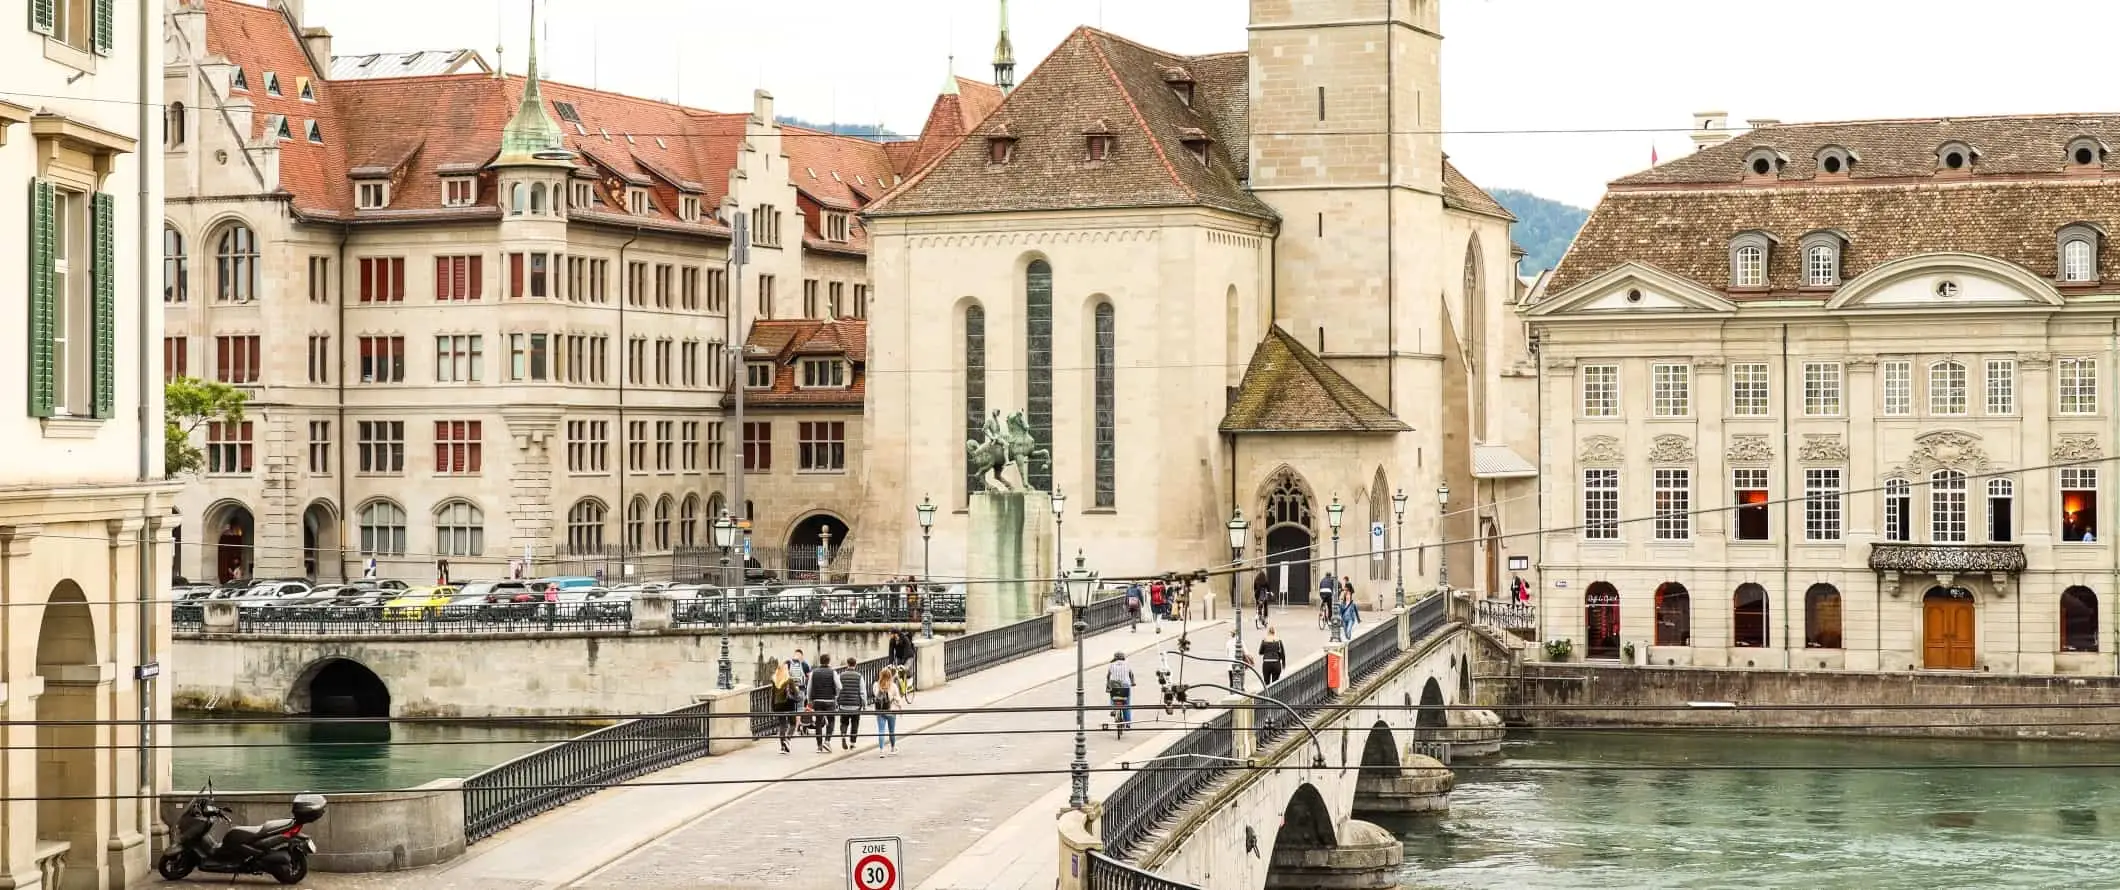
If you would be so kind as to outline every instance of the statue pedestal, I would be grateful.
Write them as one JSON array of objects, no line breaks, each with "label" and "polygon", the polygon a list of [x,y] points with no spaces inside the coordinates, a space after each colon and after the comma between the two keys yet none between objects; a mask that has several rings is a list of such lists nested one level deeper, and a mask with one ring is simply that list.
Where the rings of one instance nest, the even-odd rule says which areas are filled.
[{"label": "statue pedestal", "polygon": [[[980,631],[1045,614],[1056,574],[1055,527],[1049,494],[1026,490],[1022,492],[977,492],[970,497],[967,564],[970,580],[966,587],[966,633]],[[991,584],[988,579],[1013,579]]]}]

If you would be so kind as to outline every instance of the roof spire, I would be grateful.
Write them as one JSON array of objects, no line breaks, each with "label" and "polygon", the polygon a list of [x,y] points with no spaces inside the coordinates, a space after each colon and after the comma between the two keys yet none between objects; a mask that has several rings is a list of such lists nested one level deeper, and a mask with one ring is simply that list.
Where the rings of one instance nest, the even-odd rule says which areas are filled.
[{"label": "roof spire", "polygon": [[558,123],[546,109],[543,102],[537,63],[537,21],[536,0],[530,0],[530,36],[528,66],[524,88],[518,108],[503,130],[501,154],[496,164],[548,163],[564,165],[572,163],[564,159],[544,156],[566,152],[563,135]]},{"label": "roof spire", "polygon": [[954,54],[948,56],[948,67],[944,84],[941,91],[941,95],[959,95],[958,79],[954,72]]},{"label": "roof spire", "polygon": [[1004,94],[1012,91],[1014,84],[1014,72],[1015,63],[1012,46],[1009,36],[1007,10],[1007,0],[999,0],[1000,15],[999,22],[999,34],[996,45],[993,61],[995,83]]}]

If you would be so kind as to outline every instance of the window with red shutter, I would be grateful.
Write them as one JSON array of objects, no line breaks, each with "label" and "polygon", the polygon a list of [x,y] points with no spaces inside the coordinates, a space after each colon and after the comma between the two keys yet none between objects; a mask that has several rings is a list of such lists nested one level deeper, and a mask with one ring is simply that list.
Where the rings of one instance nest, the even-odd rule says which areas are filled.
[{"label": "window with red shutter", "polygon": [[524,253],[510,253],[509,258],[509,295],[511,299],[519,299],[523,298],[525,272],[524,267]]}]

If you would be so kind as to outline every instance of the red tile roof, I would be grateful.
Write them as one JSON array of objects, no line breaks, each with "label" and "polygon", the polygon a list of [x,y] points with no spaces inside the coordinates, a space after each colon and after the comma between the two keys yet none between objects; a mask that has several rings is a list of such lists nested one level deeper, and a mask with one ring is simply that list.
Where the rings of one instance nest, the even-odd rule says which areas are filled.
[{"label": "red tile roof", "polygon": [[[866,321],[858,319],[844,318],[833,320],[785,319],[754,321],[744,352],[747,361],[772,361],[775,367],[772,389],[747,389],[744,396],[747,406],[780,407],[835,406],[860,410],[864,404],[866,352]],[[797,386],[801,357],[843,356],[849,364],[847,387],[831,389],[807,389]]]},{"label": "red tile roof", "polygon": [[[242,69],[248,91],[231,93],[231,101],[249,101],[255,109],[247,139],[254,142],[263,137],[270,115],[285,116],[291,138],[280,143],[279,167],[282,188],[297,196],[297,206],[329,211],[352,206],[352,185],[346,181],[345,130],[336,120],[333,85],[321,78],[297,35],[297,27],[279,10],[231,0],[207,0],[206,54],[224,56]],[[306,139],[307,122],[318,121],[324,144],[313,144]],[[309,78],[315,102],[300,99],[300,78]],[[267,93],[266,73],[277,75],[281,96]]]}]

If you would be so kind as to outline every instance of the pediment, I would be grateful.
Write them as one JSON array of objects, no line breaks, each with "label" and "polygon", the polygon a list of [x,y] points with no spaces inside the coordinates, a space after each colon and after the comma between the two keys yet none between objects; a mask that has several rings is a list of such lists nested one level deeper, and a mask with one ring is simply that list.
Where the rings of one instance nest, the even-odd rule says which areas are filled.
[{"label": "pediment", "polygon": [[1528,315],[1549,317],[1627,315],[1707,315],[1735,313],[1737,306],[1721,295],[1697,283],[1649,265],[1629,262],[1616,267],[1559,294],[1551,295],[1529,310]]},{"label": "pediment", "polygon": [[2063,298],[2048,280],[2018,265],[1982,255],[1961,253],[1934,253],[1908,257],[1884,263],[1845,283],[1827,304],[1830,311],[1879,310],[1937,310],[2017,308],[2057,308],[2063,305]]}]

